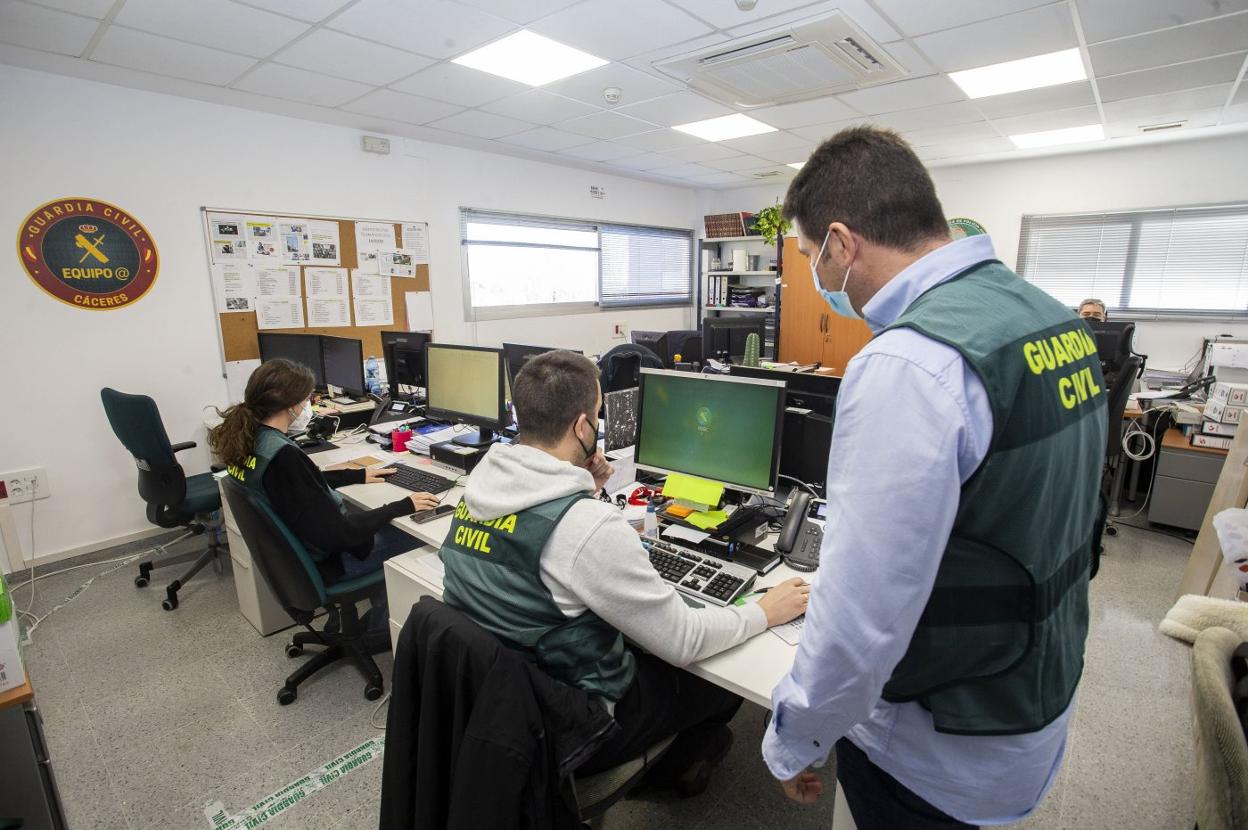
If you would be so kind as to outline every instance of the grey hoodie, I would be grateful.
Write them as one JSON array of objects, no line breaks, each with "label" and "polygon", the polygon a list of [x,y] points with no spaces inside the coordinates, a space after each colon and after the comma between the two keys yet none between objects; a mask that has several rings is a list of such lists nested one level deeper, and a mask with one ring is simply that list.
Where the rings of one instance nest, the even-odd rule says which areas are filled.
[{"label": "grey hoodie", "polygon": [[[741,607],[693,609],[684,603],[673,586],[662,580],[651,565],[637,534],[615,506],[593,499],[582,499],[568,511],[553,532],[541,554],[540,573],[558,608],[570,619],[589,609],[643,648],[675,666],[683,666],[726,650],[765,630],[766,615],[755,603]],[[464,498],[472,517],[487,521],[581,491],[593,492],[594,484],[591,474],[532,446],[495,444],[469,477]]]}]

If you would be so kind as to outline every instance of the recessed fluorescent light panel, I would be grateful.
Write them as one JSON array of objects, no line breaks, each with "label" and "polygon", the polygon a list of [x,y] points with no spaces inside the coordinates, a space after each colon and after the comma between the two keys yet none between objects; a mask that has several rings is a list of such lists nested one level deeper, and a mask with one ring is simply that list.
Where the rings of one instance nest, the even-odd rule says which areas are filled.
[{"label": "recessed fluorescent light panel", "polygon": [[745,115],[739,113],[731,115],[673,126],[673,129],[710,141],[721,141],[777,131],[778,129]]},{"label": "recessed fluorescent light panel", "polygon": [[806,162],[798,162],[794,163],[790,163],[786,165],[796,170],[801,170],[804,166]]},{"label": "recessed fluorescent light panel", "polygon": [[1087,76],[1079,49],[1076,48],[962,71],[948,73],[950,77],[970,99],[975,99],[1084,80]]},{"label": "recessed fluorescent light panel", "polygon": [[605,65],[608,61],[526,30],[525,29],[454,59],[453,63],[479,70],[511,80],[537,87]]},{"label": "recessed fluorescent light panel", "polygon": [[1027,149],[1101,140],[1105,138],[1103,127],[1099,124],[1015,135],[1010,136],[1011,141],[1020,149]]}]

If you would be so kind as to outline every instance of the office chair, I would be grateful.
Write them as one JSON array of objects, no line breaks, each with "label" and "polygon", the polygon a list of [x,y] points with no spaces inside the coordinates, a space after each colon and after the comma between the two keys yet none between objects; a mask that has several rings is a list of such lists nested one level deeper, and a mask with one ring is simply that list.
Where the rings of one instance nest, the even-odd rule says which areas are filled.
[{"label": "office chair", "polygon": [[[312,657],[288,677],[276,696],[280,705],[288,705],[296,700],[298,686],[318,671],[344,658],[350,658],[366,681],[364,695],[367,700],[377,700],[384,691],[383,677],[371,655],[390,649],[388,632],[364,632],[356,605],[359,600],[367,598],[384,579],[383,570],[326,584],[316,564],[303,544],[287,528],[264,499],[233,478],[226,477],[222,486],[228,505],[257,568],[287,613],[308,632],[295,632],[285,654],[292,659],[301,655],[306,645],[324,646],[325,650]],[[317,631],[310,626],[319,608],[338,613],[341,632]]]},{"label": "office chair", "polygon": [[664,369],[663,359],[644,346],[636,344],[620,344],[610,349],[599,358],[600,382],[603,394],[639,386],[640,368]]},{"label": "office chair", "polygon": [[1227,628],[1213,627],[1201,631],[1195,640],[1192,653],[1192,693],[1191,697],[1196,755],[1195,776],[1195,810],[1199,830],[1234,830],[1248,826],[1248,743],[1245,739],[1248,726],[1248,645]]},{"label": "office chair", "polygon": [[[1108,491],[1108,503],[1111,515],[1116,512],[1121,490],[1121,471],[1123,420],[1125,410],[1133,384],[1142,368],[1142,360],[1138,355],[1130,354],[1123,361],[1109,386],[1107,403],[1108,431],[1102,482],[1103,491]],[[1111,517],[1106,519],[1105,534],[1116,536],[1118,531]]]},{"label": "office chair", "polygon": [[[147,506],[146,515],[149,522],[161,528],[183,527],[187,532],[172,541],[158,547],[160,552],[191,536],[209,532],[209,545],[194,561],[190,569],[167,586],[162,608],[170,612],[179,606],[178,591],[211,560],[218,575],[223,571],[223,555],[226,549],[222,541],[219,491],[212,472],[186,476],[174,454],[196,446],[196,442],[189,441],[171,445],[155,402],[150,397],[124,393],[105,387],[100,393],[105,413],[116,436],[133,458],[138,469],[138,491]],[[147,586],[153,568],[187,561],[188,557],[180,556],[161,561],[145,560],[139,564],[139,574],[133,583],[140,588]]]}]

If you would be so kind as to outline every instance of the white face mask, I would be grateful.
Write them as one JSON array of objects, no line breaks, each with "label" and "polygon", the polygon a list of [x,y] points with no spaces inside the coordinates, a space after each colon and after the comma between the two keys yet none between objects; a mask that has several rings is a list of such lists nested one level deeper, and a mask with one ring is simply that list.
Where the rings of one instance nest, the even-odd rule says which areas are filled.
[{"label": "white face mask", "polygon": [[305,402],[301,410],[291,423],[288,429],[289,432],[301,432],[305,430],[313,416],[313,411],[310,402]]},{"label": "white face mask", "polygon": [[830,229],[825,237],[818,254],[811,262],[811,270],[814,286],[821,297],[827,302],[834,312],[841,316],[853,319],[861,319],[851,303],[846,289],[852,264],[847,268],[841,290],[835,292],[822,288],[817,271],[817,264],[821,259],[826,248],[830,235]]}]

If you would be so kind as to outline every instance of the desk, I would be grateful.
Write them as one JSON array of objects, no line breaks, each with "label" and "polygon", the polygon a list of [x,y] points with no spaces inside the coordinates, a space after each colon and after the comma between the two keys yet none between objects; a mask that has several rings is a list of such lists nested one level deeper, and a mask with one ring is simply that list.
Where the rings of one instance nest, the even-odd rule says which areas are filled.
[{"label": "desk", "polygon": [[1200,528],[1228,451],[1219,449],[1192,446],[1178,429],[1170,428],[1165,433],[1158,448],[1158,458],[1148,516],[1148,521],[1193,530]]},{"label": "desk", "polygon": [[27,830],[61,829],[66,827],[63,808],[52,770],[51,761],[43,731],[41,715],[34,703],[34,690],[28,678],[24,685],[0,693],[0,747],[4,747],[4,765],[0,780],[0,816],[21,817]]}]

